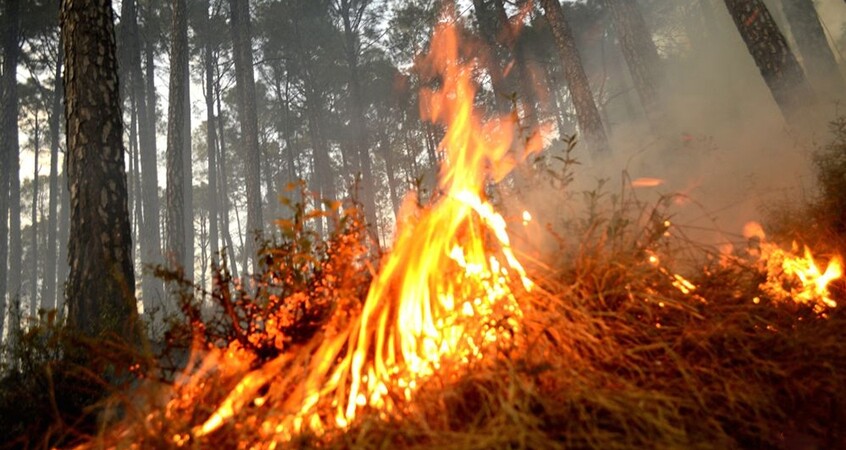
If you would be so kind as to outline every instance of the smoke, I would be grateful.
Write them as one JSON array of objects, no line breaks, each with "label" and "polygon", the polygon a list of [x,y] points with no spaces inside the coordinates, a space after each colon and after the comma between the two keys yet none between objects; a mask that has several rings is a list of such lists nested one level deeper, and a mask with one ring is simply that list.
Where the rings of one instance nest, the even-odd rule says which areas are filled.
[{"label": "smoke", "polygon": [[[506,200],[510,214],[516,218],[522,209],[528,209],[536,219],[535,227],[561,230],[564,224],[591,214],[585,196],[603,194],[610,214],[612,200],[635,199],[645,205],[656,205],[666,198],[666,211],[678,231],[699,244],[718,246],[743,242],[741,231],[745,222],[764,220],[768,208],[806,201],[815,195],[816,189],[811,157],[814,151],[830,139],[828,124],[838,113],[838,99],[829,94],[819,95],[814,106],[803,112],[802,122],[788,126],[721,1],[713,3],[714,23],[709,25],[707,39],[700,42],[682,42],[681,52],[663,57],[666,66],[661,90],[667,121],[657,127],[648,125],[630,80],[620,87],[623,93],[606,103],[604,114],[613,152],[607,156],[592,155],[584,145],[577,145],[572,155],[581,163],[573,168],[573,181],[564,188],[552,186],[541,177],[517,198]],[[829,29],[841,29],[846,13],[846,4],[823,1],[819,11],[843,10],[835,23],[831,15],[824,18]],[[562,155],[562,144],[554,144],[547,155]],[[540,248],[551,243],[548,237],[532,243]]]}]

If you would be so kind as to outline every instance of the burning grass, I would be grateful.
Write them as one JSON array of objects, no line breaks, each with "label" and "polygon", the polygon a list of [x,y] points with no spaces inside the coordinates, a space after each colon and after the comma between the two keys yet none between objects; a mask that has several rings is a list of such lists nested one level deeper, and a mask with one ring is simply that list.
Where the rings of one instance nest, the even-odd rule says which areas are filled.
[{"label": "burning grass", "polygon": [[[202,349],[172,385],[149,382],[122,409],[126,418],[95,437],[89,447],[188,448],[456,448],[844,448],[846,390],[846,319],[842,309],[786,300],[765,290],[769,273],[758,257],[757,242],[730,257],[693,248],[675,233],[665,236],[666,221],[655,210],[620,227],[598,215],[570,230],[583,238],[561,241],[554,268],[536,261],[526,268],[536,288],[515,294],[523,315],[512,339],[500,341],[481,358],[463,360],[443,359],[440,368],[422,379],[410,398],[399,385],[389,386],[385,395],[395,401],[390,411],[377,405],[364,406],[350,423],[288,434],[274,427],[292,416],[288,392],[276,392],[305,381],[321,341],[307,340],[307,335],[331,335],[351,322],[364,298],[359,279],[338,280],[325,303],[314,299],[325,278],[336,279],[331,271],[356,266],[361,260],[361,231],[354,217],[336,231],[334,248],[351,249],[318,256],[311,271],[285,269],[263,278],[262,298],[250,299],[245,292],[215,293],[217,300],[228,299],[237,317],[246,318],[245,311],[261,311],[241,324],[259,323],[268,312],[285,324],[271,352],[265,347],[238,344],[238,337],[209,333],[195,341]],[[234,392],[239,392],[242,403],[210,433],[197,432]],[[687,269],[684,277],[695,289],[685,292],[676,281],[677,257],[690,251],[702,255],[699,266]],[[279,257],[292,257],[291,247],[279,243],[268,252],[268,267],[281,268]],[[300,285],[301,291],[279,292],[288,276],[305,274],[312,279]],[[273,304],[270,291],[290,299],[309,298],[297,308],[279,308],[284,302]],[[835,282],[829,295],[842,298],[842,286]],[[334,416],[331,402],[320,414]],[[311,307],[324,312],[307,314]]]}]

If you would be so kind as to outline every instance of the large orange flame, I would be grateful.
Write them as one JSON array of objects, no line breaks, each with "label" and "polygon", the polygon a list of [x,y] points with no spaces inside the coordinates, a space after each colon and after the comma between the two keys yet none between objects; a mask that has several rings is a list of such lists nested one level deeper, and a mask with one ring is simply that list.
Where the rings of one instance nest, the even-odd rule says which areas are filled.
[{"label": "large orange flame", "polygon": [[[510,286],[531,290],[532,283],[511,249],[505,221],[483,197],[486,183],[499,181],[510,172],[519,159],[511,152],[517,125],[508,119],[485,121],[474,110],[474,60],[459,52],[458,32],[449,17],[438,25],[424,64],[439,78],[440,88],[422,92],[421,108],[425,119],[446,125],[446,134],[439,148],[443,158],[437,196],[432,205],[421,210],[413,200],[406,201],[401,213],[395,243],[370,288],[360,316],[347,329],[313,344],[313,353],[304,375],[296,382],[277,381],[277,377],[292,378],[281,373],[295,357],[286,354],[247,375],[194,434],[201,437],[215,431],[247,405],[265,402],[258,392],[262,386],[271,385],[265,396],[283,400],[285,413],[276,421],[267,421],[260,427],[272,442],[306,429],[321,433],[328,427],[346,427],[364,407],[388,413],[410,399],[421,382],[447,364],[481,360],[493,345],[509,344],[518,328],[521,311]],[[540,138],[530,139],[524,154],[540,149]]]}]

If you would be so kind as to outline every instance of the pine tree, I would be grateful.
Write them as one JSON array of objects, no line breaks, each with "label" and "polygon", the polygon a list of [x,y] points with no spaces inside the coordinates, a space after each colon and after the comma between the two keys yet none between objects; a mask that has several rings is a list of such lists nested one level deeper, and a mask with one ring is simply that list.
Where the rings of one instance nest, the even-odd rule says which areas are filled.
[{"label": "pine tree", "polygon": [[813,95],[804,73],[790,49],[785,38],[762,0],[725,0],[726,6],[741,36],[785,118],[790,122],[794,122],[800,118],[799,114],[803,108],[813,102]]},{"label": "pine tree", "polygon": [[590,148],[598,152],[605,152],[609,150],[609,146],[603,125],[586,75],[582,65],[580,56],[565,16],[558,0],[541,0],[545,15],[553,34],[560,56],[564,72],[576,111],[578,123]]},{"label": "pine tree", "polygon": [[70,268],[67,290],[70,324],[90,335],[112,332],[125,336],[128,330],[134,330],[137,313],[134,294],[135,285],[131,256],[131,235],[127,199],[127,189],[112,6],[110,0],[63,0],[61,10],[61,26],[66,65],[64,84],[67,139],[67,167],[70,198],[70,239],[68,249]]}]

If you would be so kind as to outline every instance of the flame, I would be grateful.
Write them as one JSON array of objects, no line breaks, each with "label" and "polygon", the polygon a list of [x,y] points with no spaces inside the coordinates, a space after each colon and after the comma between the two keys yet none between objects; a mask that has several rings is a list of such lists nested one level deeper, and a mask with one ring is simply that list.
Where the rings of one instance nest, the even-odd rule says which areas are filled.
[{"label": "flame", "polygon": [[[321,335],[307,348],[310,358],[304,374],[297,378],[285,372],[294,358],[288,353],[247,374],[203,424],[193,430],[196,437],[211,434],[249,404],[260,406],[271,396],[281,399],[284,415],[261,426],[271,443],[307,429],[320,434],[330,427],[347,427],[364,408],[387,413],[399,410],[423,381],[446,365],[483,360],[489,349],[513,342],[522,314],[511,287],[516,285],[528,292],[534,285],[512,251],[505,221],[483,197],[486,183],[499,181],[510,172],[519,159],[512,150],[516,127],[511,119],[496,119],[484,122],[474,110],[474,60],[459,53],[458,32],[448,19],[439,24],[431,44],[432,50],[424,62],[442,82],[438,90],[424,90],[421,95],[421,111],[425,119],[447,125],[446,135],[439,147],[443,157],[439,180],[439,195],[430,207],[421,209],[409,198],[401,210],[394,247],[374,279],[359,317],[346,329],[333,336]],[[524,154],[539,150],[541,141],[536,135],[528,143]],[[269,385],[266,395],[258,395],[263,386]]]},{"label": "flame", "polygon": [[632,187],[636,188],[657,187],[663,185],[665,182],[665,180],[657,178],[642,177],[635,179],[631,182]]},{"label": "flame", "polygon": [[745,238],[759,240],[758,247],[755,251],[766,272],[766,281],[761,284],[760,289],[778,301],[792,300],[797,303],[812,305],[817,312],[822,312],[827,308],[837,308],[837,303],[830,295],[829,284],[843,276],[843,261],[839,255],[833,256],[823,270],[807,245],[800,255],[798,243],[793,242],[791,250],[786,250],[771,242],[766,241],[766,236],[761,225],[755,222],[745,224],[743,234]]}]

